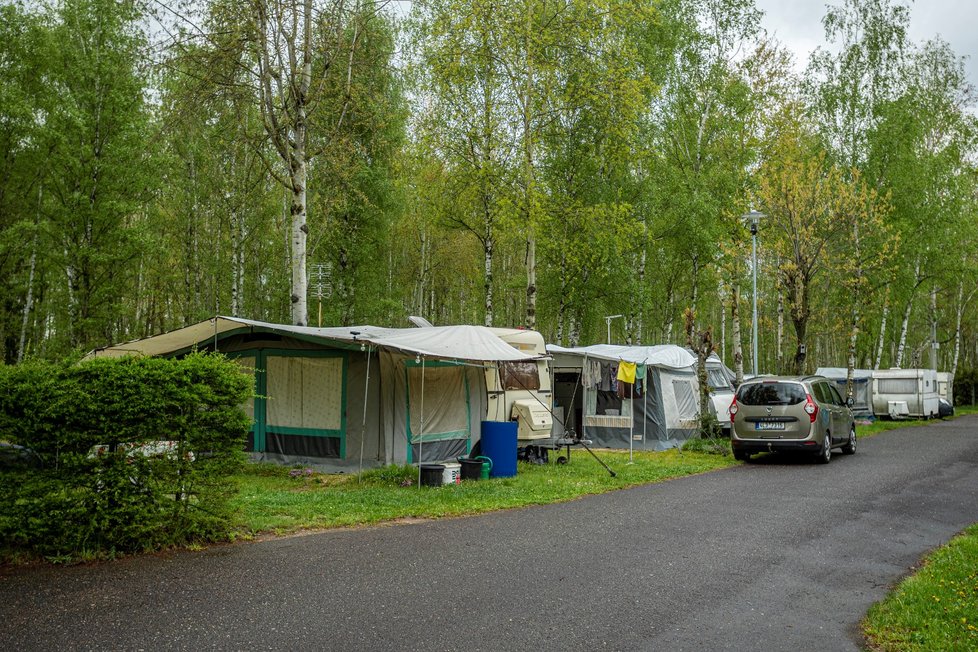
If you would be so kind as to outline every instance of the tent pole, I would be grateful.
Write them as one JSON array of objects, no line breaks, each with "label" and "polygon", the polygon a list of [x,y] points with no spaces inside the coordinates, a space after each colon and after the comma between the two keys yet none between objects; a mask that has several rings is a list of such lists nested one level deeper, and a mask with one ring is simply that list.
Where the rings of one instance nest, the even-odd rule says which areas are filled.
[{"label": "tent pole", "polygon": [[645,371],[645,376],[643,380],[643,449],[647,451],[647,420],[648,422],[647,409],[648,381],[648,376],[649,374],[647,364],[647,357],[643,362],[643,367]]},{"label": "tent pole", "polygon": [[633,464],[633,453],[634,431],[634,421],[635,417],[634,410],[634,400],[633,396],[634,392],[634,382],[632,385],[632,389],[629,393],[630,409],[631,415],[629,441],[629,464]]},{"label": "tent pole", "polygon": [[[586,439],[586,428],[587,406],[587,402],[586,393],[588,388],[585,386],[585,392],[583,396],[582,413],[581,433],[580,438],[582,439]],[[588,356],[585,352],[584,361],[584,366],[582,370],[582,381],[587,370],[588,360]]]},{"label": "tent pole", "polygon": [[419,424],[420,428],[419,439],[418,470],[418,489],[420,490],[421,486],[422,464],[423,454],[423,436],[424,432],[423,409],[424,398],[425,362],[424,356],[420,356],[421,372],[421,393],[419,415]]},{"label": "tent pole", "polygon": [[362,427],[360,447],[358,482],[362,483],[363,460],[364,450],[364,441],[367,434],[366,419],[370,374],[370,366],[372,347],[367,347],[367,357],[366,378],[364,392],[364,400],[362,420]]}]

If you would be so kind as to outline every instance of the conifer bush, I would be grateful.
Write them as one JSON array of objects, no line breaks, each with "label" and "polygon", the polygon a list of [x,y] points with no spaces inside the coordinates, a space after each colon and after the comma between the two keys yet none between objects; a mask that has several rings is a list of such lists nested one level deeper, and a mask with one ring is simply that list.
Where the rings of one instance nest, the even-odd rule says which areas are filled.
[{"label": "conifer bush", "polygon": [[229,477],[242,467],[245,437],[251,423],[241,407],[254,390],[252,381],[235,363],[220,355],[192,354],[180,360],[131,357],[56,364],[38,362],[0,368],[0,441],[24,453],[18,462],[5,464],[0,473],[0,541],[6,555],[29,553],[55,559],[102,557],[228,537],[232,523],[229,502],[234,487]]}]

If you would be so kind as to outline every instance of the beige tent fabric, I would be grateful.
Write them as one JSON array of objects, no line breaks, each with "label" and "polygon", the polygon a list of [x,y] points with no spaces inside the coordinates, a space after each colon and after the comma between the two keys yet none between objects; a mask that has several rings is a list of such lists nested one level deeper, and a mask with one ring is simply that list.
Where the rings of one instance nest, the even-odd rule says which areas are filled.
[{"label": "beige tent fabric", "polygon": [[343,359],[339,357],[314,357],[278,356],[268,355],[266,361],[267,424],[271,426],[339,430],[342,425],[342,399]]},{"label": "beige tent fabric", "polygon": [[[423,369],[417,366],[408,368],[411,441],[417,443],[422,441],[433,441],[448,438],[469,438],[469,414],[465,383],[465,367],[441,367],[427,366]],[[424,376],[424,394],[422,403],[422,372]]]}]

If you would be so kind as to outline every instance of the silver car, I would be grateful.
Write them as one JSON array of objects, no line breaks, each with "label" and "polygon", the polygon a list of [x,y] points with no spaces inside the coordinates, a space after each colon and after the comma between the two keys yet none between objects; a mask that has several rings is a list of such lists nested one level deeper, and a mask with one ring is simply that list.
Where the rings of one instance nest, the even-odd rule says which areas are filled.
[{"label": "silver car", "polygon": [[734,457],[738,460],[747,461],[753,453],[780,451],[809,452],[820,463],[830,463],[833,448],[839,448],[843,453],[852,454],[856,452],[856,435],[854,421],[850,406],[840,395],[833,382],[821,376],[789,377],[765,376],[745,381],[738,389],[729,409],[732,423],[731,442]]}]

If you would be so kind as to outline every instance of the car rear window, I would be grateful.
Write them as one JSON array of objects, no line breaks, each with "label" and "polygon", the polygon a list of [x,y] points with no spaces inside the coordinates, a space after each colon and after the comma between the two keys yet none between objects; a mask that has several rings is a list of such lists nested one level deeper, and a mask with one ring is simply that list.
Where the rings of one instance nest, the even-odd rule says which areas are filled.
[{"label": "car rear window", "polygon": [[806,400],[806,392],[801,384],[787,382],[760,382],[762,383],[745,384],[740,387],[737,394],[737,402],[746,405],[792,405],[800,403]]}]

